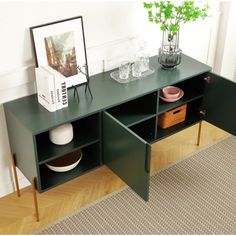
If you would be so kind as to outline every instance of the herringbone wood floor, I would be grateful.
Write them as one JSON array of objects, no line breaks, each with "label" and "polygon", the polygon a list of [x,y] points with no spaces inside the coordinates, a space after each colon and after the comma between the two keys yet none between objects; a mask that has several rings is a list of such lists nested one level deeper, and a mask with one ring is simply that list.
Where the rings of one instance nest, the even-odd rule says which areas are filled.
[{"label": "herringbone wood floor", "polygon": [[[59,218],[67,215],[83,206],[96,200],[120,188],[125,185],[119,178],[110,171],[107,167],[104,166],[89,173],[53,189],[42,194],[38,194],[39,209],[40,215],[40,222],[36,222],[34,216],[34,211],[33,198],[30,187],[21,190],[21,198],[17,197],[15,193],[0,198],[0,234],[23,234],[30,233]],[[188,154],[198,149],[199,148],[196,144],[197,138],[198,125],[194,126],[165,139],[152,145],[152,160],[151,164],[153,173],[165,167],[174,162],[184,158]],[[227,133],[203,121],[200,148],[222,137],[227,136]]]}]

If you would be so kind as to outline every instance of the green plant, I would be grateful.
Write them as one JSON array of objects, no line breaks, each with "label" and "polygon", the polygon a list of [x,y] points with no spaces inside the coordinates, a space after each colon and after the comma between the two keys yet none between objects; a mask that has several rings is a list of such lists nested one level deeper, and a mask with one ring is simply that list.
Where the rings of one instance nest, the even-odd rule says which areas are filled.
[{"label": "green plant", "polygon": [[183,1],[181,5],[175,5],[173,2],[169,1],[160,1],[156,2],[144,2],[144,6],[148,11],[148,18],[150,22],[153,22],[157,24],[160,24],[160,28],[162,31],[166,31],[170,32],[168,37],[170,41],[173,37],[178,31],[180,27],[180,22],[184,23],[197,20],[198,18],[202,18],[203,19],[208,16],[207,13],[209,9],[209,5],[207,4],[206,4],[201,7],[195,5],[194,1]]}]

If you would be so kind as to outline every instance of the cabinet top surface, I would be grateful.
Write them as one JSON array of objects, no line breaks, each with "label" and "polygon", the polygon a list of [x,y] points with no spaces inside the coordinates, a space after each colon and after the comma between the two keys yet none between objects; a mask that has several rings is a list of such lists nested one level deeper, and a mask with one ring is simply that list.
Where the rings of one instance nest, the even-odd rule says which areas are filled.
[{"label": "cabinet top surface", "polygon": [[157,57],[151,58],[150,63],[151,68],[155,69],[155,73],[152,74],[141,80],[133,81],[127,84],[121,84],[110,78],[110,71],[91,76],[90,81],[90,86],[93,96],[92,100],[89,93],[85,94],[83,85],[78,88],[80,100],[79,101],[73,97],[73,91],[71,88],[68,92],[69,100],[69,107],[53,112],[49,112],[37,102],[37,98],[36,94],[24,97],[4,104],[4,108],[6,112],[10,112],[20,122],[33,134],[37,134],[44,131],[49,130],[61,124],[69,122],[106,109],[141,96],[160,89],[166,86],[171,85],[210,71],[210,67],[183,54],[181,64],[175,69],[171,71],[165,70],[158,64]]}]

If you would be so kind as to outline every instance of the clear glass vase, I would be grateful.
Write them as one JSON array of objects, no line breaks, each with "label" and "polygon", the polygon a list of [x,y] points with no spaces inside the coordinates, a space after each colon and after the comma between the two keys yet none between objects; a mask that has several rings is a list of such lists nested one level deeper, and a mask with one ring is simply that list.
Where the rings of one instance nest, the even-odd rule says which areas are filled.
[{"label": "clear glass vase", "polygon": [[168,31],[164,31],[163,34],[162,44],[159,50],[159,54],[158,61],[162,66],[165,69],[169,69],[169,70],[173,69],[178,65],[181,63],[181,57],[182,51],[183,50],[179,49],[179,31],[174,34],[172,32]]}]

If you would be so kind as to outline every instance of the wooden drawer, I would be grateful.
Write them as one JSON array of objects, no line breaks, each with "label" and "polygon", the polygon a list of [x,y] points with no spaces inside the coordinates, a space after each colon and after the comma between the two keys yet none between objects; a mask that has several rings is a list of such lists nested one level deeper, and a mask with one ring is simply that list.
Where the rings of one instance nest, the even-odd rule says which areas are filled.
[{"label": "wooden drawer", "polygon": [[185,120],[186,114],[187,104],[181,106],[164,113],[163,114],[159,116],[158,120],[158,124],[160,127],[164,129],[172,126],[179,123],[184,121]]}]

